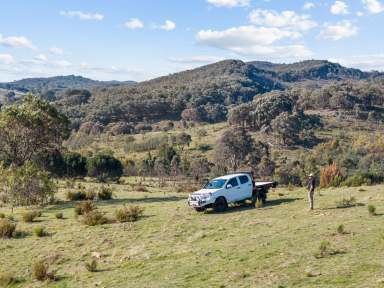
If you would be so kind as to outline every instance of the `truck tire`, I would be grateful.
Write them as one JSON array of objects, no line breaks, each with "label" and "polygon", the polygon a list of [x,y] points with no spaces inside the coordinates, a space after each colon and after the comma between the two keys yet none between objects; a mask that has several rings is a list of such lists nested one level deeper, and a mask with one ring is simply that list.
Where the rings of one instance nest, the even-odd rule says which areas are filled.
[{"label": "truck tire", "polygon": [[218,197],[213,205],[213,210],[218,213],[223,212],[228,208],[228,205],[226,199],[223,197]]},{"label": "truck tire", "polygon": [[255,206],[258,198],[257,193],[253,193],[252,196],[251,201],[251,205],[254,206]]}]

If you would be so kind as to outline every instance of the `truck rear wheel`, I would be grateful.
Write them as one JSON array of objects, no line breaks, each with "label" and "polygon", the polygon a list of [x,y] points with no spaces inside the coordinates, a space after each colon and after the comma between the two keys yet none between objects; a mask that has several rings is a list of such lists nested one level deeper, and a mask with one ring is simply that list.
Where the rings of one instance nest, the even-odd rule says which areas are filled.
[{"label": "truck rear wheel", "polygon": [[218,197],[213,205],[213,210],[218,213],[223,212],[228,208],[228,205],[226,199],[223,197]]}]

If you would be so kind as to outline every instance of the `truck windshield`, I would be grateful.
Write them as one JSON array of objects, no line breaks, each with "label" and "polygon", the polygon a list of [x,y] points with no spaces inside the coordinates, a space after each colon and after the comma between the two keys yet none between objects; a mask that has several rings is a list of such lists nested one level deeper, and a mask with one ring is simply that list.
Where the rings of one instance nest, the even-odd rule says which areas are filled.
[{"label": "truck windshield", "polygon": [[225,179],[217,179],[213,180],[207,184],[206,185],[204,188],[207,189],[218,189],[223,187],[226,181]]}]

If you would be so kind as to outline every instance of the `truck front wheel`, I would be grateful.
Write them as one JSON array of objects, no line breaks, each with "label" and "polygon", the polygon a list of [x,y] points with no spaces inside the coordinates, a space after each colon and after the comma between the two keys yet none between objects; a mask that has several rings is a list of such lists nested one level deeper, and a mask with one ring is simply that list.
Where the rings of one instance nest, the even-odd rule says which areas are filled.
[{"label": "truck front wheel", "polygon": [[213,210],[218,213],[223,212],[228,208],[228,205],[226,199],[223,197],[218,197],[213,205]]}]

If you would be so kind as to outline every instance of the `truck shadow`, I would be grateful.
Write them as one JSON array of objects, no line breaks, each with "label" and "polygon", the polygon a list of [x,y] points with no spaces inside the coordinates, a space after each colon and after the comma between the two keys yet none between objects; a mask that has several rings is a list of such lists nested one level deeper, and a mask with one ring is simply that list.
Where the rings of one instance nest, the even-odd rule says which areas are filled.
[{"label": "truck shadow", "polygon": [[[257,209],[252,205],[242,204],[244,205],[239,205],[229,206],[227,210],[223,212],[218,213],[211,210],[212,209],[206,211],[205,213],[210,214],[221,214],[232,213],[249,210]],[[293,202],[298,200],[302,200],[304,198],[284,198],[282,199],[277,199],[269,200],[265,203],[261,209],[269,209],[275,206]]]}]

